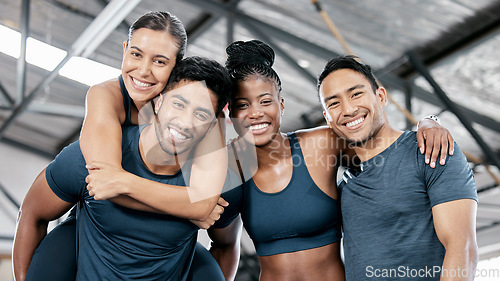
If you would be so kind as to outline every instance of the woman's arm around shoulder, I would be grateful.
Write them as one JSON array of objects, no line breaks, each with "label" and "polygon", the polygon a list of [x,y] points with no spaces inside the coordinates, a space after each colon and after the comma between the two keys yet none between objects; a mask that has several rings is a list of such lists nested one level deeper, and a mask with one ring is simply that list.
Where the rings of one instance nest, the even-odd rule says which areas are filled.
[{"label": "woman's arm around shoulder", "polygon": [[122,133],[121,125],[125,119],[125,111],[123,103],[123,98],[120,89],[119,81],[114,79],[92,86],[87,93],[86,100],[86,112],[80,136],[80,146],[87,164],[96,161],[106,162],[116,166],[121,166],[121,157],[122,153],[121,149]]}]

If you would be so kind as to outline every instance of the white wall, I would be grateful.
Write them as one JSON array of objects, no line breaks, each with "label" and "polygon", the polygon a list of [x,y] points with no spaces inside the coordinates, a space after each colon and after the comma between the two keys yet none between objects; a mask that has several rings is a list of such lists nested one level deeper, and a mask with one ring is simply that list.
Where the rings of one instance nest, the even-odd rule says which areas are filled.
[{"label": "white wall", "polygon": [[[50,159],[45,158],[9,145],[0,142],[0,182],[8,191],[20,205],[25,194],[38,174],[50,163]],[[0,236],[14,236],[16,218],[18,210],[1,192],[0,195]],[[10,254],[11,251],[12,241],[4,240],[0,240],[0,255],[5,254]]]}]

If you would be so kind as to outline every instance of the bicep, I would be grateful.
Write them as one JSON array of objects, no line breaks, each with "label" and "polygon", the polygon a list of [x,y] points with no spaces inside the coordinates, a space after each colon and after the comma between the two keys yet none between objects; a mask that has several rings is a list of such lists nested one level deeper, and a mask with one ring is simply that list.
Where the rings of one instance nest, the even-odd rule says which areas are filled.
[{"label": "bicep", "polygon": [[477,206],[477,202],[472,199],[461,199],[435,205],[432,209],[433,219],[436,232],[437,235],[442,244],[446,247],[450,243],[457,241],[466,241],[475,240],[475,226]]},{"label": "bicep", "polygon": [[119,92],[112,91],[102,86],[98,87],[94,86],[88,91],[86,99],[86,114],[81,133],[80,140],[80,145],[86,161],[88,163],[95,161],[107,162],[118,166],[121,165],[121,148],[122,132],[121,125],[124,121],[125,117],[125,111],[123,105],[123,99]]}]

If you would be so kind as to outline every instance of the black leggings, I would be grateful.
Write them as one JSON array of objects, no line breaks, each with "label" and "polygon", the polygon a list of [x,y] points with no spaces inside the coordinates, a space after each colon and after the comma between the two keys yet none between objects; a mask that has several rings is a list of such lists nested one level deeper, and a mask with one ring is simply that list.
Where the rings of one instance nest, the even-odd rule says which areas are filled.
[{"label": "black leggings", "polygon": [[[36,249],[29,267],[25,281],[43,280],[60,281],[74,281],[76,274],[76,217],[71,213],[66,220],[57,226],[44,238]],[[193,260],[187,280],[190,281],[219,280],[223,281],[224,277],[220,268],[215,260],[207,249],[199,243],[197,243]]]}]

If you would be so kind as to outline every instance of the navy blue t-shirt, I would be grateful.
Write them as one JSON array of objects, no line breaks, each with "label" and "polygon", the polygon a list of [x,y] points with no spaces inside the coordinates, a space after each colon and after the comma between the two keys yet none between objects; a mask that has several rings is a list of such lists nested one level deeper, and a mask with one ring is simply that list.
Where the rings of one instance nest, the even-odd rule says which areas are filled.
[{"label": "navy blue t-shirt", "polygon": [[472,199],[477,201],[477,194],[472,172],[465,157],[456,144],[454,155],[448,157],[445,166],[438,165],[433,169],[424,163],[424,156],[419,151],[415,132],[406,131],[388,148],[374,157],[362,163],[360,172],[349,169],[343,174],[343,179],[339,185],[343,223],[346,277],[347,281],[374,280],[439,280],[440,272],[435,272],[442,266],[445,251],[436,234],[433,223],[432,206],[459,199]]},{"label": "navy blue t-shirt", "polygon": [[[139,211],[123,207],[106,200],[96,201],[87,193],[85,179],[88,173],[85,167],[85,162],[77,141],[64,149],[47,168],[46,173],[47,182],[55,194],[63,200],[70,203],[81,202],[81,208],[77,222],[78,232],[78,265],[77,280],[185,280],[191,263],[196,242],[198,228],[188,220],[171,216]],[[154,174],[144,166],[138,150],[139,130],[137,126],[123,127],[122,156],[122,167],[129,172],[148,179],[172,185],[185,186],[184,179],[181,172],[171,176]]]}]

